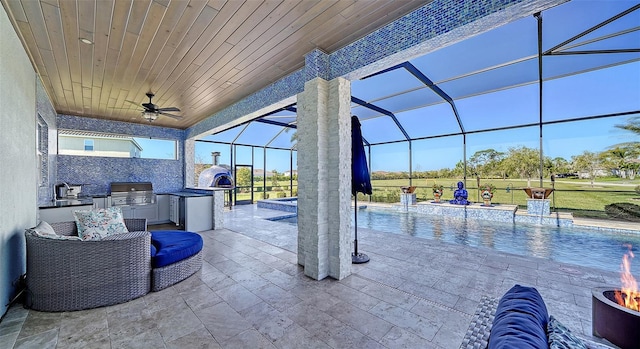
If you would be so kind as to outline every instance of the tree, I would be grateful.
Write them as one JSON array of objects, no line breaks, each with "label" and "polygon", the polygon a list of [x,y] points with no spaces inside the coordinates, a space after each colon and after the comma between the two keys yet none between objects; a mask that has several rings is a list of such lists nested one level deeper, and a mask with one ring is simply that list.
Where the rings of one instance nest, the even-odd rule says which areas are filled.
[{"label": "tree", "polygon": [[422,166],[419,164],[417,164],[412,172],[412,177],[417,179],[422,178],[424,177],[424,173],[422,171]]},{"label": "tree", "polygon": [[[629,119],[626,124],[620,125],[615,125],[617,128],[629,131],[639,136],[640,136],[640,116],[636,116]],[[633,148],[637,151],[640,151],[640,140],[636,140],[638,141],[633,141],[614,145],[614,147],[618,147],[622,146],[625,147],[629,146]]]},{"label": "tree", "polygon": [[[628,170],[630,179],[634,179],[636,174],[640,169],[640,138],[635,138],[631,141],[614,145],[612,148],[622,148],[628,151],[628,156],[625,162],[626,170]],[[622,125],[615,125],[617,128],[631,132],[640,137],[640,116],[636,116],[628,119],[627,123]]]},{"label": "tree", "polygon": [[601,169],[601,161],[602,157],[595,153],[589,151],[585,151],[579,155],[572,156],[572,161],[574,168],[587,173],[590,179],[591,187],[595,186],[594,185],[594,180],[597,174],[597,171]]},{"label": "tree", "polygon": [[487,149],[485,150],[477,151],[469,158],[468,165],[470,164],[471,166],[480,177],[487,177],[494,173],[498,173],[496,166],[501,161],[505,154],[497,151],[493,149]]},{"label": "tree", "polygon": [[280,176],[280,174],[276,169],[272,170],[272,177],[271,175],[272,182],[272,186],[275,191],[280,185],[278,181]]},{"label": "tree", "polygon": [[557,157],[551,160],[551,166],[552,164],[551,170],[552,172],[557,174],[562,173],[567,173],[571,172],[571,168],[570,163],[569,161],[561,157]]},{"label": "tree", "polygon": [[502,161],[501,165],[506,173],[510,175],[514,174],[522,178],[527,178],[527,184],[530,188],[531,184],[530,181],[533,175],[540,173],[540,158],[538,150],[523,146],[515,148],[509,148],[506,158]]},{"label": "tree", "polygon": [[454,177],[460,177],[465,176],[464,169],[464,163],[463,161],[459,161],[451,172]]},{"label": "tree", "polygon": [[242,167],[237,170],[236,175],[236,182],[237,186],[244,187],[246,187],[251,185],[251,173],[250,169],[246,167]]},{"label": "tree", "polygon": [[626,178],[625,167],[626,159],[629,155],[627,150],[623,148],[617,147],[616,148],[610,149],[606,151],[601,154],[602,161],[602,165],[610,171],[615,173],[622,178]]},{"label": "tree", "polygon": [[212,166],[211,164],[208,164],[203,160],[201,155],[197,154],[195,155],[194,164],[194,174],[195,182],[197,183],[199,179],[200,174],[206,169]]}]

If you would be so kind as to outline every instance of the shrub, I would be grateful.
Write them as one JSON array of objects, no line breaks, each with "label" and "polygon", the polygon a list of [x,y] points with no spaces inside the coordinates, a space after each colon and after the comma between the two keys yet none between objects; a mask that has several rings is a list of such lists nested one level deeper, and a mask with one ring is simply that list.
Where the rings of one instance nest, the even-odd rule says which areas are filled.
[{"label": "shrub", "polygon": [[286,193],[282,192],[283,191],[280,191],[276,192],[276,198],[282,198],[286,197]]},{"label": "shrub", "polygon": [[637,194],[640,194],[640,185],[639,185],[634,188],[636,189],[634,189]]},{"label": "shrub", "polygon": [[605,211],[608,216],[615,219],[623,220],[627,221],[640,222],[640,206],[635,204],[627,203],[614,203],[605,206]]}]

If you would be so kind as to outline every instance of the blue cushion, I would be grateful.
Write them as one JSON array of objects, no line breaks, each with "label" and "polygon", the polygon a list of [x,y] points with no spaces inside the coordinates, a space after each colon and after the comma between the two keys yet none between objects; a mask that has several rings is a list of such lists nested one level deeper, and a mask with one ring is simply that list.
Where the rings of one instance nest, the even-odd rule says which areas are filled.
[{"label": "blue cushion", "polygon": [[488,349],[499,348],[511,348],[524,349],[533,348],[538,349],[542,348],[549,349],[546,333],[547,325],[549,316],[543,300],[541,296],[535,288],[515,285],[501,299],[496,310],[496,314],[493,322],[488,345]]},{"label": "blue cushion", "polygon": [[150,245],[151,257],[155,257],[157,253],[157,251],[156,247],[152,244]]},{"label": "blue cushion", "polygon": [[200,252],[203,246],[203,241],[201,236],[195,233],[182,231],[151,231],[151,242],[157,250],[155,256],[152,256],[152,267],[156,268],[163,267],[188,258]]}]

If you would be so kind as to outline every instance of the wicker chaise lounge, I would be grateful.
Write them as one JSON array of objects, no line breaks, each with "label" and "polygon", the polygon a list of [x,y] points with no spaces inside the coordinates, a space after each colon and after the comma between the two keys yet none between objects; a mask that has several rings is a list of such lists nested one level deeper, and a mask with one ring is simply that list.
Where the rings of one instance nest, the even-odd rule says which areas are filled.
[{"label": "wicker chaise lounge", "polygon": [[[104,240],[98,241],[57,240],[38,236],[30,230],[25,231],[27,251],[27,294],[26,305],[34,310],[47,311],[69,311],[93,308],[121,303],[143,296],[149,292],[151,283],[150,238],[145,219],[125,219],[125,224],[130,232],[116,235]],[[76,222],[51,223],[57,235],[77,235]]]},{"label": "wicker chaise lounge", "polygon": [[[487,349],[488,343],[497,307],[500,299],[487,296],[482,296],[471,322],[470,323],[462,343],[459,349]],[[596,339],[592,337],[588,338],[582,335],[576,335],[588,349],[613,349],[613,347],[601,340]]]}]

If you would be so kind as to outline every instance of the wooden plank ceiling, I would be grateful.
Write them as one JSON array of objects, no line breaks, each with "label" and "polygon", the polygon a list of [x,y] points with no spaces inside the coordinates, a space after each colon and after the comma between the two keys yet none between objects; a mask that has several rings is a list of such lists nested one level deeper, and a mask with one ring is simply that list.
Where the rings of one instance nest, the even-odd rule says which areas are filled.
[{"label": "wooden plank ceiling", "polygon": [[[317,47],[330,53],[429,2],[388,0],[365,1],[343,0],[248,0],[191,0],[1,0],[58,113],[131,122],[146,123],[141,114],[139,104],[149,102],[144,93],[151,91],[157,95],[152,102],[159,107],[178,107],[181,120],[160,116],[153,124],[185,129],[304,66],[304,55]],[[80,38],[90,39],[94,44],[81,43]]]}]

